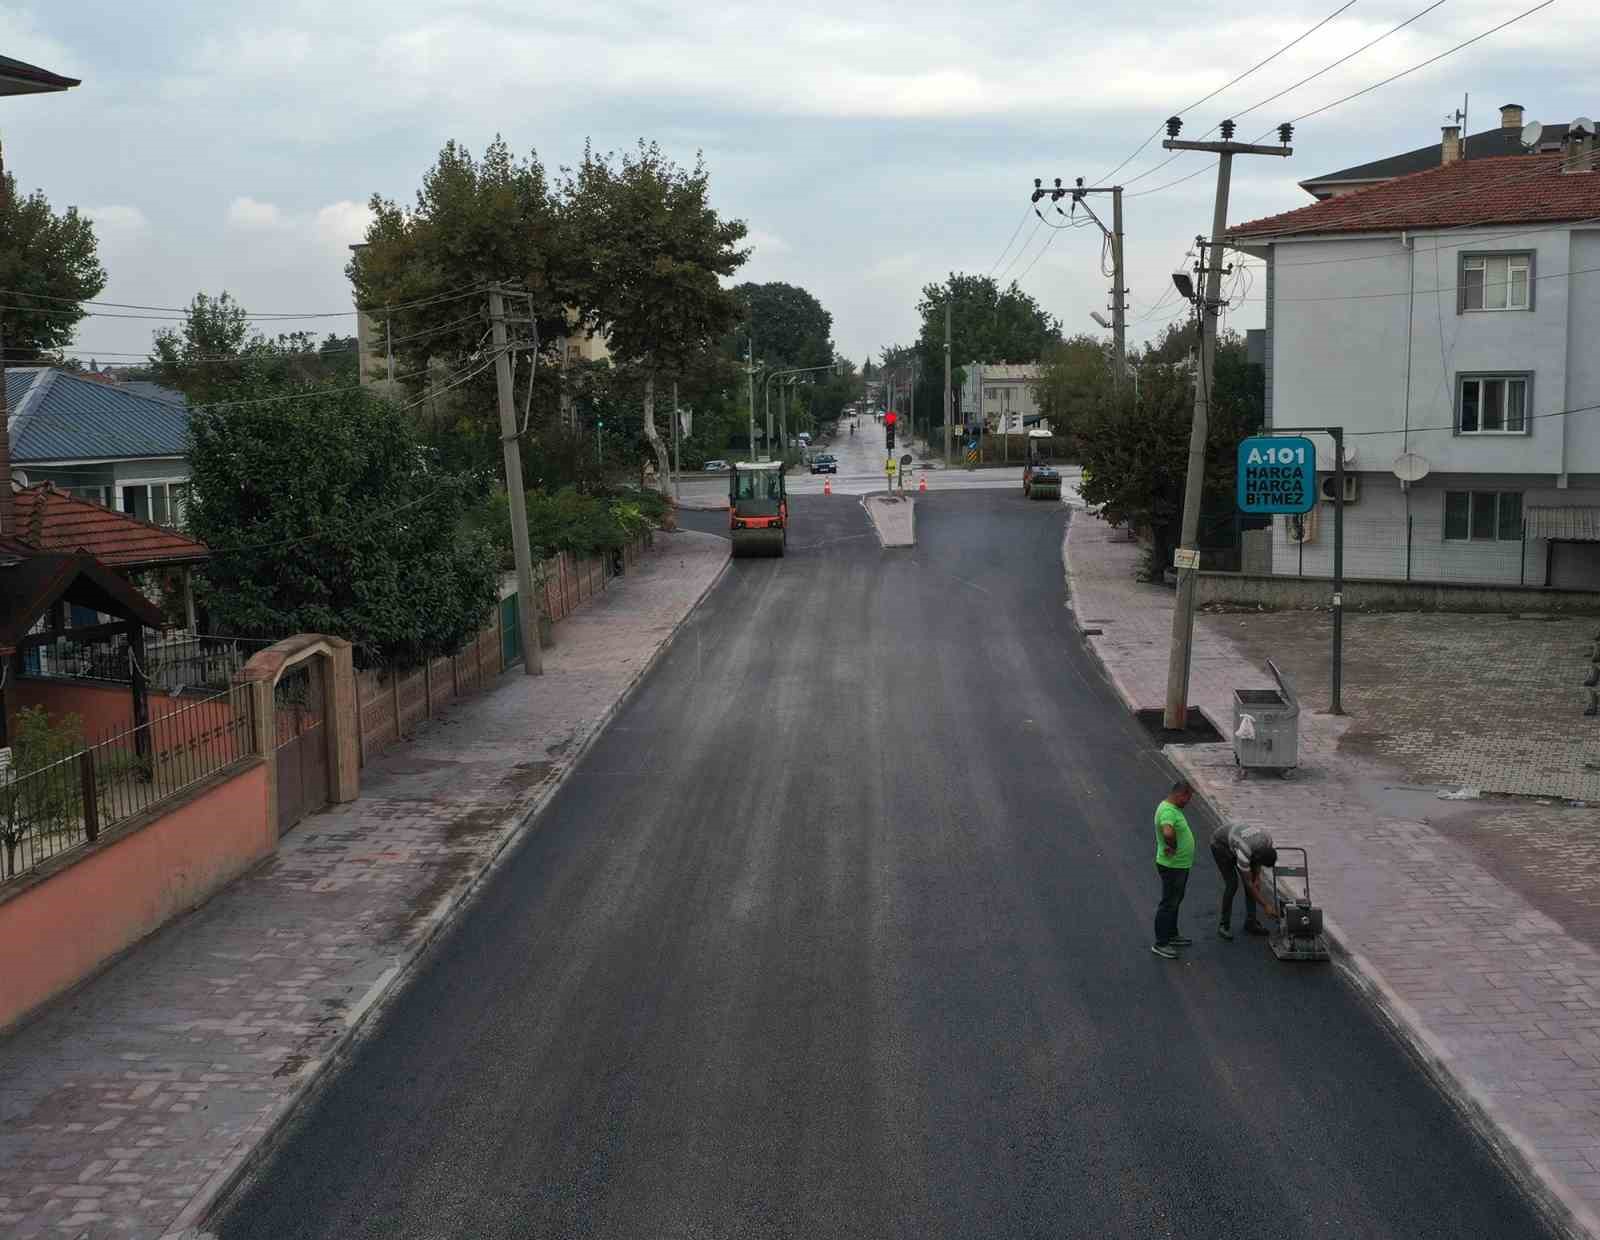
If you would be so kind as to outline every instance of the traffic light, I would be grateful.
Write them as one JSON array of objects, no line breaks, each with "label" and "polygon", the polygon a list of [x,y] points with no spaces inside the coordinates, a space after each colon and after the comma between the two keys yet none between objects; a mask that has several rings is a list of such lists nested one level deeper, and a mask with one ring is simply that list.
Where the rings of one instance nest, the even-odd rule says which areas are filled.
[{"label": "traffic light", "polygon": [[885,445],[887,450],[893,450],[895,446],[895,426],[892,420],[886,426],[886,433]]}]

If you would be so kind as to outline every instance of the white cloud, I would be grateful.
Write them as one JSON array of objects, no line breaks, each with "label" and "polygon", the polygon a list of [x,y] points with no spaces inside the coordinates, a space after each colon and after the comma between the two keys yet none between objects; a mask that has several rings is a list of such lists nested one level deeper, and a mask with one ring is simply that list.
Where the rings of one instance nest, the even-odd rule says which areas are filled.
[{"label": "white cloud", "polygon": [[778,235],[760,230],[750,230],[744,241],[744,245],[751,249],[753,258],[776,256],[791,253],[792,247]]},{"label": "white cloud", "polygon": [[343,200],[320,208],[313,218],[313,233],[317,240],[324,245],[341,250],[363,239],[373,214],[367,204],[348,200]]},{"label": "white cloud", "polygon": [[276,230],[285,224],[283,212],[275,204],[257,200],[248,196],[234,198],[228,209],[227,222],[230,227],[248,231]]},{"label": "white cloud", "polygon": [[97,238],[103,242],[130,240],[148,234],[151,222],[140,208],[131,205],[109,204],[82,208],[82,213],[93,222]]}]

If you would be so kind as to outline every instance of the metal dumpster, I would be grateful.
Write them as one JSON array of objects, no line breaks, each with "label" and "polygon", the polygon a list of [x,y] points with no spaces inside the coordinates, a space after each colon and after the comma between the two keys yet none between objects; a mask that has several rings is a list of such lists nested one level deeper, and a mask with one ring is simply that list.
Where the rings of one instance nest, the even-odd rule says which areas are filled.
[{"label": "metal dumpster", "polygon": [[1235,689],[1233,697],[1233,744],[1235,760],[1241,776],[1252,770],[1274,771],[1286,778],[1298,766],[1298,700],[1274,663],[1269,660],[1265,665],[1277,683],[1277,689]]}]

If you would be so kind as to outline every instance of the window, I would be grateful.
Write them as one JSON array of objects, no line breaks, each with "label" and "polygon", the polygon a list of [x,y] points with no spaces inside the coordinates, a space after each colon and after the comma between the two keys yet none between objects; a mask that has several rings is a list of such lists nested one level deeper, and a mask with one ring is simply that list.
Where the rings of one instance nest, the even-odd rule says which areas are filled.
[{"label": "window", "polygon": [[1445,494],[1444,536],[1446,540],[1479,541],[1516,541],[1522,539],[1523,527],[1522,507],[1524,498],[1520,492],[1466,492],[1450,491]]},{"label": "window", "polygon": [[187,502],[188,484],[183,482],[154,482],[150,483],[125,484],[122,488],[122,511],[142,520],[163,526],[174,527],[181,525]]},{"label": "window", "polygon": [[998,400],[998,389],[994,387],[986,387],[984,390],[984,399],[990,401]]},{"label": "window", "polygon": [[1532,309],[1532,254],[1466,255],[1462,257],[1459,286],[1458,309],[1463,312],[1517,310]]},{"label": "window", "polygon": [[1462,434],[1526,434],[1529,428],[1528,407],[1529,376],[1524,375],[1487,375],[1483,376],[1464,376],[1459,380],[1458,431]]}]

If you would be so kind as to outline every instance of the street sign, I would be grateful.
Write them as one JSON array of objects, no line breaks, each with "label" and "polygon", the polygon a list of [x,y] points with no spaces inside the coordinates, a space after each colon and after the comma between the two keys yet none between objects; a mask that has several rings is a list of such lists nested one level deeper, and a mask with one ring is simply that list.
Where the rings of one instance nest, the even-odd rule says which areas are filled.
[{"label": "street sign", "polygon": [[897,463],[892,457],[887,459],[886,464],[886,473],[892,477],[897,471]]},{"label": "street sign", "polygon": [[1174,567],[1178,569],[1197,570],[1200,565],[1200,552],[1196,549],[1189,549],[1179,548],[1174,551]]},{"label": "street sign", "polygon": [[1316,452],[1314,442],[1306,437],[1255,436],[1243,440],[1238,447],[1237,483],[1237,505],[1240,512],[1248,514],[1299,514],[1312,510],[1317,503]]}]

